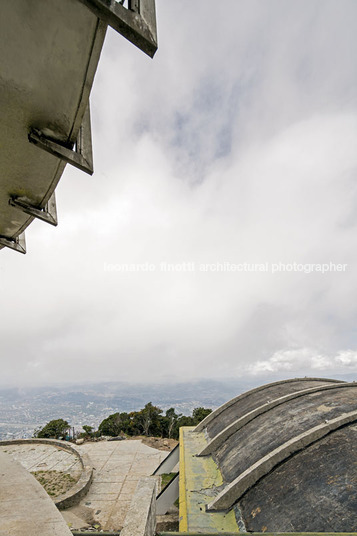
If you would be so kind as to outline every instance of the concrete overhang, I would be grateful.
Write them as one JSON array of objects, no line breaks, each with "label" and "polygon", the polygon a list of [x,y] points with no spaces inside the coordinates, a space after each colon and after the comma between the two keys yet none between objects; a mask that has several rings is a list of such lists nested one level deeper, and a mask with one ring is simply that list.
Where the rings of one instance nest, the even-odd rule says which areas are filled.
[{"label": "concrete overhang", "polygon": [[54,191],[68,162],[91,174],[93,172],[90,128],[89,97],[108,23],[152,57],[157,47],[154,0],[128,1],[128,8],[113,0],[3,0],[0,7],[0,40],[2,53],[0,60],[0,108],[1,112],[0,131],[0,249],[7,246],[25,254],[24,231],[35,217],[56,225],[57,219]]}]

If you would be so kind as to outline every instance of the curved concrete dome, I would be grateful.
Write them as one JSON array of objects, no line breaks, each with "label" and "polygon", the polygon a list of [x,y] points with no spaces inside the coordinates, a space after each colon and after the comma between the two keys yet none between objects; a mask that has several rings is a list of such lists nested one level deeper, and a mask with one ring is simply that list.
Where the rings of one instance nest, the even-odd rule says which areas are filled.
[{"label": "curved concrete dome", "polygon": [[247,392],[226,403],[211,414],[190,433],[203,448],[197,453],[206,464],[210,458],[216,466],[223,484],[211,488],[206,506],[207,515],[234,511],[238,526],[248,531],[263,532],[325,532],[329,531],[352,532],[357,530],[357,451],[355,447],[357,439],[357,384],[317,378],[304,378],[272,383]]}]

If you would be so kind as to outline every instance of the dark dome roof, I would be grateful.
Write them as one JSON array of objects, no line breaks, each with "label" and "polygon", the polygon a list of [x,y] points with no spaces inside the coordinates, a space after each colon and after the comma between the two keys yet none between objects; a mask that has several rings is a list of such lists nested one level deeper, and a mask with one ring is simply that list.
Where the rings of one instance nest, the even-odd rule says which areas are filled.
[{"label": "dark dome roof", "polygon": [[204,432],[208,441],[200,455],[211,455],[217,464],[225,484],[208,506],[208,510],[213,511],[235,508],[237,516],[241,516],[248,531],[357,531],[357,451],[355,447],[357,438],[357,384],[325,379],[304,378],[273,383],[250,391],[233,399],[213,412],[196,428],[197,432]]}]

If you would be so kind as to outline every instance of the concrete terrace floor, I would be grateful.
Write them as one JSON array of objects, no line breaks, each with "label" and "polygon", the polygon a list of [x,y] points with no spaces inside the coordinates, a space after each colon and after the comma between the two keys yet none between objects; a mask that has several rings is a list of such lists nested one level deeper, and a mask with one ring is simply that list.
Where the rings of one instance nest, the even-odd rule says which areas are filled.
[{"label": "concrete terrace floor", "polygon": [[82,469],[80,462],[74,454],[52,445],[26,444],[5,445],[0,446],[0,451],[9,454],[25,468],[30,472],[41,471],[57,471],[70,474],[75,478],[80,476]]},{"label": "concrete terrace floor", "polygon": [[139,440],[126,440],[122,441],[113,441],[89,442],[76,447],[81,454],[87,453],[94,468],[94,475],[92,484],[87,495],[81,500],[80,504],[61,512],[71,529],[77,529],[95,525],[99,525],[100,529],[108,531],[120,530],[123,526],[125,517],[128,510],[139,479],[144,476],[150,476],[163,459],[167,456],[168,452],[155,449],[145,445]]}]

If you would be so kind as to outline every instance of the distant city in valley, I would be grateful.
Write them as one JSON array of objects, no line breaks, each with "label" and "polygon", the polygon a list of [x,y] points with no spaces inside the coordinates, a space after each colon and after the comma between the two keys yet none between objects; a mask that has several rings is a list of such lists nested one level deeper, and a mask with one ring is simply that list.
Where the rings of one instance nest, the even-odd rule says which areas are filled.
[{"label": "distant city in valley", "polygon": [[[53,419],[63,418],[77,431],[81,431],[84,424],[97,428],[103,419],[116,412],[127,412],[141,410],[148,401],[164,410],[174,406],[177,413],[189,415],[194,408],[201,406],[214,409],[234,397],[254,387],[280,379],[279,377],[251,378],[222,381],[204,380],[195,382],[155,384],[131,384],[118,382],[77,385],[0,389],[0,440],[32,437],[34,431]],[[354,381],[355,375],[335,375],[330,376],[348,381]]]},{"label": "distant city in valley", "polygon": [[164,410],[174,406],[176,412],[189,415],[195,407],[205,406],[214,409],[236,395],[251,388],[256,383],[240,381],[204,381],[173,384],[147,384],[107,383],[62,386],[58,387],[51,386],[45,387],[0,389],[0,440],[32,437],[34,431],[51,420],[59,418],[65,419],[77,431],[81,431],[83,425],[92,426],[96,429],[104,418],[115,412],[128,412],[142,409],[146,403],[150,402]]}]

